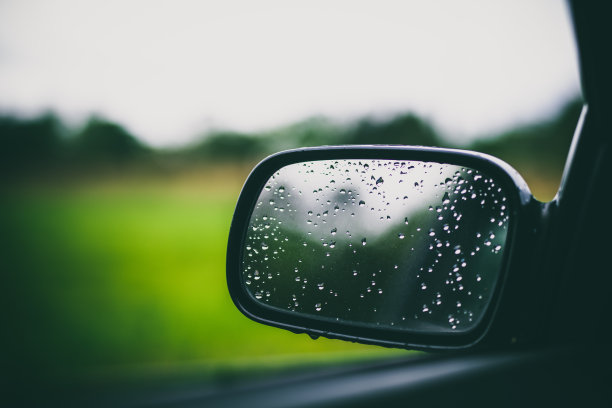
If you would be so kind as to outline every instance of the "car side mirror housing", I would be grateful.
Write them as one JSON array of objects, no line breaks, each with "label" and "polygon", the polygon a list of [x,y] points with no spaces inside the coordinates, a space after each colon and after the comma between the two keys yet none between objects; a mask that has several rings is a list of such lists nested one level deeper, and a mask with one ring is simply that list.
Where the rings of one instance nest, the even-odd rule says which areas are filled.
[{"label": "car side mirror housing", "polygon": [[464,348],[478,343],[487,333],[499,304],[522,222],[522,210],[532,198],[526,183],[511,167],[500,160],[483,154],[458,150],[417,147],[341,146],[291,150],[265,158],[251,173],[239,197],[230,232],[227,256],[227,280],[231,297],[243,314],[256,321],[300,333],[379,345],[420,349]]}]

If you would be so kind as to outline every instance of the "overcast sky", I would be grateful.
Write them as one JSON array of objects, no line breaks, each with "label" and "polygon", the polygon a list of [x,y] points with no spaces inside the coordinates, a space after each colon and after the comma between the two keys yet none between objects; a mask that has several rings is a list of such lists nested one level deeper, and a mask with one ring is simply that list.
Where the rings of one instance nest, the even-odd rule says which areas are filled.
[{"label": "overcast sky", "polygon": [[121,123],[146,142],[159,146],[183,143],[209,127],[250,131],[271,128],[321,113],[341,121],[367,114],[382,115],[411,110],[429,118],[445,135],[467,139],[550,114],[569,98],[579,93],[576,55],[566,3],[554,0],[342,1],[254,1],[166,1],[0,0],[0,112],[28,115],[51,109],[76,124],[94,112]]}]

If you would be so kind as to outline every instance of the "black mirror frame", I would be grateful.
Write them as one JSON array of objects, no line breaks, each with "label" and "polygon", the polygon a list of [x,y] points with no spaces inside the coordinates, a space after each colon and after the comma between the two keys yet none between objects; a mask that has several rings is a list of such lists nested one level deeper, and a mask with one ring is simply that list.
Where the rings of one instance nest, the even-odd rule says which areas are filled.
[{"label": "black mirror frame", "polygon": [[[320,336],[382,346],[427,350],[468,348],[481,342],[488,332],[499,304],[518,242],[518,232],[526,228],[520,224],[530,221],[528,217],[522,215],[533,198],[524,180],[510,165],[496,158],[485,154],[461,150],[423,147],[387,146],[327,146],[290,150],[272,155],[260,162],[250,174],[240,194],[230,229],[227,253],[227,278],[229,293],[235,305],[244,315],[257,322],[316,337]],[[268,307],[256,301],[246,290],[242,282],[241,264],[247,227],[260,192],[273,173],[285,166],[299,162],[335,159],[374,159],[427,161],[469,167],[483,172],[493,178],[507,190],[512,210],[500,276],[487,310],[477,326],[467,332],[457,333],[423,334],[396,331],[380,328],[365,328],[317,320]]]}]

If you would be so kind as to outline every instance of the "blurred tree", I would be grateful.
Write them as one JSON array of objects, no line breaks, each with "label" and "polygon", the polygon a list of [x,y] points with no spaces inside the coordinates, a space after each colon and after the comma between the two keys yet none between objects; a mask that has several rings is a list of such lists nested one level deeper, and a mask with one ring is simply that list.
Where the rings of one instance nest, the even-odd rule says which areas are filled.
[{"label": "blurred tree", "polygon": [[304,147],[342,144],[346,143],[346,130],[333,123],[328,119],[322,116],[315,116],[285,127],[271,131],[264,136],[268,152],[272,152],[285,149]]},{"label": "blurred tree", "polygon": [[0,170],[11,173],[15,171],[22,172],[32,172],[48,166],[58,160],[62,153],[64,141],[62,137],[65,132],[64,126],[55,114],[47,113],[41,116],[30,119],[25,119],[8,116],[0,116]]},{"label": "blurred tree", "polygon": [[359,122],[356,127],[348,131],[347,139],[346,143],[355,144],[397,144],[410,145],[433,146],[440,146],[442,143],[432,126],[412,113],[409,113],[397,116],[386,122],[375,122],[370,119],[364,119]]},{"label": "blurred tree", "polygon": [[96,117],[92,117],[85,126],[76,136],[73,141],[73,154],[77,154],[77,160],[108,162],[124,162],[138,157],[150,150],[120,125]]},{"label": "blurred tree", "polygon": [[247,135],[239,133],[226,131],[220,131],[209,134],[198,144],[182,151],[193,157],[205,157],[210,160],[243,160],[261,156],[264,149],[262,141],[257,136]]},{"label": "blurred tree", "polygon": [[469,149],[484,152],[501,158],[520,170],[533,171],[546,174],[561,174],[582,107],[582,99],[575,99],[566,104],[555,117],[549,120],[521,127],[517,127],[491,138],[477,141],[468,147]]}]

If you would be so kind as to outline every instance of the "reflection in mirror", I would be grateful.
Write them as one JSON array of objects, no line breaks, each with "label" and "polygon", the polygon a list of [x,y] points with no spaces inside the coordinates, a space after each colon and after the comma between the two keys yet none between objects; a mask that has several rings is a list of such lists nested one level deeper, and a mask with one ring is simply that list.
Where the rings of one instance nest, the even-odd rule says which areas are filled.
[{"label": "reflection in mirror", "polygon": [[465,332],[475,327],[485,312],[500,275],[509,219],[508,200],[495,180],[476,170],[454,165],[418,161],[376,160],[348,160],[344,159],[297,163],[281,168],[266,183],[256,203],[250,220],[242,254],[243,284],[254,299],[270,307],[319,319],[353,325],[423,333]]}]

